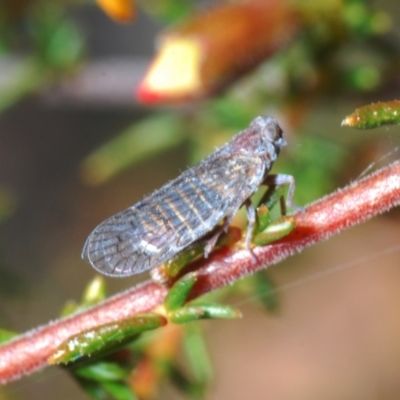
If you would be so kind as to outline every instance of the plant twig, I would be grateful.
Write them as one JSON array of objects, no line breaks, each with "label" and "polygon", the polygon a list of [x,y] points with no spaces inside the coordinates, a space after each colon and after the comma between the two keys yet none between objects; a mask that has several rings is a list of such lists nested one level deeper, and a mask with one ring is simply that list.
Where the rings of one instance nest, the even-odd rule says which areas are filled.
[{"label": "plant twig", "polygon": [[[282,260],[345,229],[363,222],[400,204],[400,160],[336,192],[317,201],[295,215],[296,227],[289,235],[279,241],[267,246],[255,248],[256,262],[247,250],[236,250],[229,248],[220,249],[205,260],[200,260],[196,266],[199,270],[199,278],[192,291],[190,298],[194,298],[228,284],[238,279]],[[150,280],[119,294],[92,308],[33,330],[22,335],[0,347],[0,383],[5,383],[43,368],[48,365],[47,361],[57,347],[69,337],[85,330],[151,310],[162,304],[168,289]]]}]

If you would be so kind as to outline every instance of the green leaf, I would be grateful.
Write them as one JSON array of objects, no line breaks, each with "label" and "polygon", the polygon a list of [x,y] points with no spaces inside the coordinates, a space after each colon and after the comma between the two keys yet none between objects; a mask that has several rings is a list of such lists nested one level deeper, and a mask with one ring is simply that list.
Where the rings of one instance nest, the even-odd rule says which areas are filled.
[{"label": "green leaf", "polygon": [[[203,254],[208,239],[215,234],[215,229],[205,237],[181,252],[171,260],[168,261],[160,267],[160,275],[167,280],[174,278],[192,261]],[[241,229],[234,227],[229,227],[227,233],[223,232],[217,241],[213,250],[223,246],[231,244],[240,240],[241,238]]]},{"label": "green leaf", "polygon": [[262,231],[267,228],[271,221],[271,217],[269,208],[264,204],[257,208],[256,217],[256,223],[254,229],[254,233],[258,233]]},{"label": "green leaf", "polygon": [[118,400],[136,400],[137,396],[133,393],[132,389],[126,384],[123,383],[105,382],[102,385],[105,390],[111,395],[113,399]]},{"label": "green leaf", "polygon": [[164,300],[164,305],[167,311],[173,311],[178,309],[184,304],[188,297],[191,290],[196,282],[198,278],[198,274],[196,272],[192,272],[185,275],[176,282],[170,289]]},{"label": "green leaf", "polygon": [[164,23],[170,24],[180,20],[190,15],[194,10],[194,6],[192,2],[187,0],[147,0],[141,2],[141,7],[151,15]]},{"label": "green leaf", "polygon": [[379,102],[358,108],[351,114],[342,121],[342,126],[348,126],[360,129],[366,129],[375,128],[384,125],[400,124],[400,100],[392,100],[394,101],[383,102]]},{"label": "green leaf", "polygon": [[225,305],[214,303],[203,304],[195,302],[197,304],[190,304],[168,313],[168,321],[175,323],[186,323],[201,319],[223,319],[238,318],[242,316],[241,312],[237,309],[233,307]]},{"label": "green leaf", "polygon": [[96,363],[74,369],[73,372],[78,376],[83,378],[88,379],[99,381],[115,381],[124,379],[129,376],[130,372],[119,366],[118,364],[109,362],[96,362]]},{"label": "green leaf", "polygon": [[263,231],[255,235],[252,240],[253,243],[258,246],[263,246],[278,240],[288,235],[295,227],[295,219],[291,216],[283,216],[274,221],[267,226],[267,228]]},{"label": "green leaf", "polygon": [[269,274],[264,271],[261,271],[253,276],[253,283],[256,294],[266,309],[270,312],[274,312],[278,311],[279,304],[279,300],[276,292],[276,288],[272,280],[270,279]]},{"label": "green leaf", "polygon": [[173,323],[178,324],[188,323],[194,321],[204,318],[204,311],[201,307],[191,306],[185,306],[173,311],[168,312],[168,320]]},{"label": "green leaf", "polygon": [[71,300],[67,301],[64,306],[60,314],[64,317],[72,314],[86,309],[98,303],[106,298],[106,286],[105,281],[103,277],[97,274],[93,280],[88,283],[85,289],[82,297],[82,301],[80,304],[75,301]]},{"label": "green leaf", "polygon": [[166,324],[166,319],[161,315],[154,313],[139,314],[134,317],[103,325],[80,333],[69,338],[60,345],[49,359],[50,364],[70,363],[79,359],[85,356],[91,356],[96,353],[101,352],[108,352],[116,349],[134,339],[140,333],[157,328]]},{"label": "green leaf", "polygon": [[9,331],[10,330],[0,329],[0,344],[4,343],[9,341],[19,335],[15,332]]},{"label": "green leaf", "polygon": [[197,242],[181,252],[171,260],[167,261],[162,267],[162,274],[166,276],[167,279],[173,278],[177,276],[182,270],[182,269],[197,257],[203,254],[204,250],[204,243],[200,242]]},{"label": "green leaf", "polygon": [[209,352],[204,339],[204,333],[199,328],[199,324],[191,324],[186,327],[183,339],[183,347],[190,366],[190,368],[196,381],[201,382],[205,384],[210,382],[213,376],[212,363],[209,354]]},{"label": "green leaf", "polygon": [[86,304],[91,305],[95,304],[105,299],[107,295],[106,289],[106,285],[104,277],[97,274],[87,285],[84,291],[82,299],[82,303]]}]

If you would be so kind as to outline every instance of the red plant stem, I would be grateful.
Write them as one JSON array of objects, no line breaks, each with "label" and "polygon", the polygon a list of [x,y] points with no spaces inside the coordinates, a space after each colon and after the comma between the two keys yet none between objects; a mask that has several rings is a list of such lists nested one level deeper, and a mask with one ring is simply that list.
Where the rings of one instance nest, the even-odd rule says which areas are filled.
[{"label": "red plant stem", "polygon": [[270,265],[275,264],[288,257],[345,229],[361,223],[400,204],[400,161],[396,161],[390,165],[381,169],[361,180],[353,183],[309,205],[305,210],[294,215],[296,223],[295,229],[288,235],[271,245],[255,248],[254,253],[258,259],[255,263],[247,250],[235,251],[227,249],[224,254],[218,252],[207,260],[200,260],[202,265],[199,271],[199,278],[191,293],[190,299],[195,298],[214,289],[228,284],[242,277],[258,271]]},{"label": "red plant stem", "polygon": [[[296,227],[292,233],[279,241],[267,246],[254,248],[257,259],[256,263],[247,250],[222,249],[212,254],[209,258],[198,263],[199,271],[199,278],[191,294],[191,299],[225,285],[277,262],[333,235],[346,228],[356,225],[393,207],[400,204],[400,162],[397,161],[373,174],[311,204],[306,210],[295,215]],[[0,383],[5,383],[31,373],[48,365],[47,360],[61,343],[71,336],[91,328],[132,316],[138,313],[152,310],[161,304],[167,292],[167,288],[153,282],[148,281],[113,297],[90,309],[38,328],[22,335],[0,347]]]}]

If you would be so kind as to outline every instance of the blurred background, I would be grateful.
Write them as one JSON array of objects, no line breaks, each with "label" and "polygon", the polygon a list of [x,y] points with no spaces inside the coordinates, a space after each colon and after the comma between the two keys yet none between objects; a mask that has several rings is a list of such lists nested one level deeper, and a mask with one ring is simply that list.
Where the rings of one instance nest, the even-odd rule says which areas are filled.
[{"label": "blurred background", "polygon": [[[1,0],[0,11],[0,327],[21,333],[56,318],[70,298],[79,301],[85,287],[96,272],[79,256],[88,233],[103,219],[133,204],[204,157],[261,114],[272,114],[284,129],[288,143],[273,170],[294,175],[297,183],[295,203],[302,206],[356,179],[369,165],[374,169],[398,158],[399,127],[362,131],[340,127],[342,119],[358,107],[372,102],[396,99],[399,91],[400,11],[397,1],[335,0],[321,4],[311,1],[248,1],[267,19],[254,20],[250,10],[231,2],[166,1],[138,3],[122,2],[122,15],[109,6],[119,1],[89,1]],[[253,283],[240,283],[223,301],[241,308],[245,317],[239,320],[202,323],[214,371],[202,399],[398,399],[400,395],[400,218],[396,209],[268,269],[267,281],[272,287],[272,294],[264,296]],[[54,367],[0,389],[0,399],[82,399],[89,398],[70,374]],[[173,384],[161,380],[154,398],[167,399],[192,398]],[[122,280],[106,279],[108,294],[113,294],[147,278],[142,276]],[[179,349],[179,364],[185,369],[185,350]],[[252,21],[253,29],[241,29],[243,20]]]}]

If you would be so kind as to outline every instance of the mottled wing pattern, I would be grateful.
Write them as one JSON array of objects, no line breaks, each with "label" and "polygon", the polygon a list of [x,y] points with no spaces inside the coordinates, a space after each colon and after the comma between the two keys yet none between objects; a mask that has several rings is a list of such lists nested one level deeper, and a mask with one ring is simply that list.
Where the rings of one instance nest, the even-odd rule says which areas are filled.
[{"label": "mottled wing pattern", "polygon": [[248,197],[255,191],[261,182],[264,173],[261,159],[238,154],[233,155],[217,152],[198,165],[186,171],[176,179],[140,202],[106,220],[94,229],[88,238],[83,249],[82,257],[88,259],[95,268],[104,274],[123,277],[149,270],[170,259],[182,250],[211,230],[225,217],[231,217]]}]

